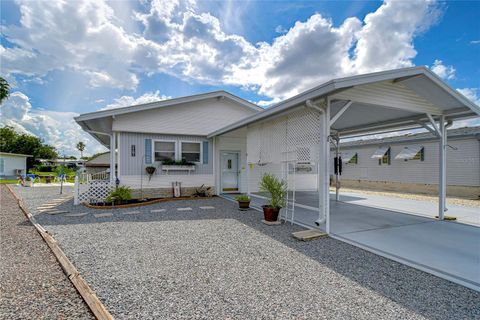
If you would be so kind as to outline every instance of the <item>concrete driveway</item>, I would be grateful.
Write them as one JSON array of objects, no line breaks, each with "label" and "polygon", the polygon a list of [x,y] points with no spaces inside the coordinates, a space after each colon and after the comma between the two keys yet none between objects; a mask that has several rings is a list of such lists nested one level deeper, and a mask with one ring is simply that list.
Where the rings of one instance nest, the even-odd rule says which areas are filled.
[{"label": "concrete driveway", "polygon": [[[435,207],[435,203],[423,201],[374,196],[366,196],[362,194],[343,194],[340,202],[335,201],[332,193],[330,206],[331,214],[331,234],[338,239],[391,259],[474,289],[480,292],[480,228],[474,225],[455,222],[438,221],[432,218]],[[300,225],[316,228],[314,222],[318,217],[318,194],[314,192],[296,192],[295,222]],[[473,212],[475,208],[464,207],[454,208],[450,207],[450,211],[463,212],[470,221],[476,220],[479,212]],[[254,203],[258,208],[265,203],[265,199],[254,197]]]}]

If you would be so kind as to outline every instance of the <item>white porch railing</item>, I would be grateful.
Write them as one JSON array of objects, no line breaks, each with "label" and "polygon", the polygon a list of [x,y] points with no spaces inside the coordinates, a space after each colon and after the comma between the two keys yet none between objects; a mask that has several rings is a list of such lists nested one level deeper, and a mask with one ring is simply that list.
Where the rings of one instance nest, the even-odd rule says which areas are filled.
[{"label": "white porch railing", "polygon": [[94,174],[86,173],[81,173],[79,176],[79,180],[81,181],[100,180],[109,180],[109,175],[110,175],[108,171],[100,171],[102,172],[92,173]]}]

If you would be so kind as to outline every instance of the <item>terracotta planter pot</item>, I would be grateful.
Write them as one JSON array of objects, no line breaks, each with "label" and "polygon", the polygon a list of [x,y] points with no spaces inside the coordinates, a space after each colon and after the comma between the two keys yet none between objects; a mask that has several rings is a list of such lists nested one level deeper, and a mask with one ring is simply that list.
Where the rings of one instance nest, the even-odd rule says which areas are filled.
[{"label": "terracotta planter pot", "polygon": [[281,208],[275,208],[268,206],[262,206],[264,214],[264,219],[269,222],[274,222],[278,220],[278,216],[280,209]]},{"label": "terracotta planter pot", "polygon": [[243,210],[249,209],[249,206],[251,201],[238,201],[239,207],[241,209],[245,209]]}]

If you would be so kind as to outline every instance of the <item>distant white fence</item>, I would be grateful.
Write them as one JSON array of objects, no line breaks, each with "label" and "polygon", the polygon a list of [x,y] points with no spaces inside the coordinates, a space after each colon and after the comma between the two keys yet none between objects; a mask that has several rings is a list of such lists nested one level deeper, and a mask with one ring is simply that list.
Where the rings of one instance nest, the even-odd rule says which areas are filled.
[{"label": "distant white fence", "polygon": [[81,173],[79,176],[79,180],[82,181],[101,180],[109,180],[109,172],[107,171],[103,171],[92,174],[86,173]]},{"label": "distant white fence", "polygon": [[82,174],[79,176],[75,177],[74,192],[74,204],[77,205],[81,203],[91,203],[104,202],[108,195],[113,190],[114,186],[109,179],[109,172],[100,172],[95,174]]}]

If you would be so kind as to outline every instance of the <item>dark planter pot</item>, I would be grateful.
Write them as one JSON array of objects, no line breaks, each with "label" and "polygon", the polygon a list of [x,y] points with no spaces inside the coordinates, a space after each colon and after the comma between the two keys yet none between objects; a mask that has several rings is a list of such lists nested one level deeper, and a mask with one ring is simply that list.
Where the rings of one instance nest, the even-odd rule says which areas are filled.
[{"label": "dark planter pot", "polygon": [[264,219],[269,222],[274,222],[278,220],[278,216],[280,209],[281,208],[276,208],[268,206],[262,206],[264,215]]},{"label": "dark planter pot", "polygon": [[246,210],[249,209],[250,203],[252,201],[238,201],[239,206],[239,210],[240,209]]}]

